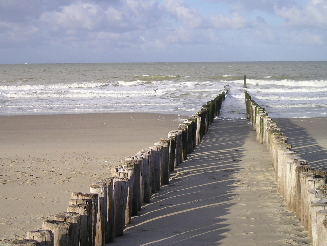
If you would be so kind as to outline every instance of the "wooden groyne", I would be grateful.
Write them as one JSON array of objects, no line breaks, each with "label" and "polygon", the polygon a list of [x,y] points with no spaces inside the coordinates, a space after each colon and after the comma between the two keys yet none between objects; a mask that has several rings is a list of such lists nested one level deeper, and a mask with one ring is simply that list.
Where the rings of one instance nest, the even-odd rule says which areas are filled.
[{"label": "wooden groyne", "polygon": [[312,244],[318,246],[327,245],[327,195],[326,197],[327,189],[326,181],[327,173],[323,170],[316,170],[310,167],[310,163],[302,158],[300,153],[296,153],[292,150],[292,146],[288,143],[287,138],[282,132],[275,122],[269,117],[267,112],[255,102],[247,92],[245,94],[247,116],[250,120],[256,133],[257,141],[265,145],[270,152],[273,162],[278,191],[284,198],[288,210],[295,212],[297,217],[301,219],[302,224],[312,238]]},{"label": "wooden groyne", "polygon": [[47,245],[62,246],[98,246],[113,242],[115,238],[123,235],[125,226],[128,225],[134,216],[138,215],[138,213],[145,204],[150,202],[151,195],[159,190],[164,185],[169,184],[169,176],[180,163],[187,159],[187,155],[190,154],[208,131],[210,124],[213,123],[215,117],[219,115],[222,103],[224,101],[226,92],[222,92],[217,97],[203,105],[200,110],[188,119],[175,130],[169,131],[167,139],[161,139],[151,147],[142,150],[134,156],[129,157],[122,161],[122,165],[112,169],[112,176],[97,182],[91,185],[89,193],[73,192],[66,211],[55,216],[51,219],[45,220],[42,225],[42,230],[32,231],[27,233],[26,239],[12,241],[7,245],[49,246]]}]

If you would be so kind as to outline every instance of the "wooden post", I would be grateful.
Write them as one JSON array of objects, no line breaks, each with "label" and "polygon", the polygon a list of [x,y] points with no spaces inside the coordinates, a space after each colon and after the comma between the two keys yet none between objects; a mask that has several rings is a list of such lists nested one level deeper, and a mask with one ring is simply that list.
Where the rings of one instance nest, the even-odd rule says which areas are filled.
[{"label": "wooden post", "polygon": [[54,246],[65,246],[76,245],[76,242],[73,241],[70,232],[72,229],[72,224],[68,222],[59,221],[53,220],[47,220],[43,222],[42,229],[45,230],[51,230],[53,234],[54,240]]},{"label": "wooden post", "polygon": [[113,178],[108,178],[103,180],[106,184],[107,188],[107,213],[105,229],[105,242],[106,244],[111,243],[114,241],[114,210],[113,191]]},{"label": "wooden post", "polygon": [[91,225],[90,226],[91,232],[90,230],[91,236],[91,242],[93,246],[95,244],[96,228],[97,217],[98,209],[98,194],[91,193],[73,192],[71,196],[71,199],[87,199],[89,203],[90,209],[90,216],[89,214],[90,221],[89,221]]},{"label": "wooden post", "polygon": [[184,122],[186,126],[187,132],[187,154],[193,153],[192,152],[194,147],[193,146],[193,124],[192,120],[188,120]]},{"label": "wooden post", "polygon": [[180,130],[173,130],[175,131],[170,131],[168,134],[168,138],[173,137],[175,138],[175,144],[176,142],[175,149],[175,160],[174,167],[178,166],[182,161],[182,154],[183,156],[182,149],[182,131]]},{"label": "wooden post", "polygon": [[126,170],[125,171],[127,175],[127,197],[125,215],[125,225],[127,225],[130,223],[132,212],[133,193],[134,179],[134,170],[131,166],[127,166]]},{"label": "wooden post", "polygon": [[92,246],[92,214],[91,209],[92,211],[91,204],[92,204],[91,200],[71,199],[70,204],[67,209],[67,212],[75,212],[79,214],[80,214],[81,218],[80,223],[80,245],[83,246]]},{"label": "wooden post", "polygon": [[316,242],[312,242],[314,246],[315,245],[326,245],[327,231],[327,210],[326,209],[318,211],[317,216],[317,222],[318,228],[317,233],[318,237]]},{"label": "wooden post", "polygon": [[148,151],[149,153],[149,157],[150,175],[151,192],[152,194],[156,193],[156,182],[157,160],[157,153],[156,148],[154,145],[153,147],[149,147]]},{"label": "wooden post", "polygon": [[244,81],[243,88],[247,88],[246,81],[246,75],[244,75]]},{"label": "wooden post", "polygon": [[169,184],[169,140],[165,139],[161,139],[159,143],[160,143],[162,147],[161,150],[162,154],[161,171],[161,185],[164,185]]},{"label": "wooden post", "polygon": [[182,158],[181,162],[186,160],[187,158],[188,141],[187,136],[188,138],[187,130],[187,126],[184,124],[180,124],[178,128],[182,133]]},{"label": "wooden post", "polygon": [[140,174],[141,176],[140,168],[141,164],[141,160],[138,159],[134,157],[130,157],[125,159],[125,164],[128,166],[133,166],[133,175],[134,179],[133,186],[133,195],[131,207],[131,216],[137,216],[138,214],[138,212],[141,208],[141,203],[142,205],[141,198],[141,193],[140,188],[141,190],[141,184],[140,186],[141,179]]},{"label": "wooden post", "polygon": [[29,239],[34,240],[38,242],[38,246],[52,246],[53,244],[53,235],[52,231],[48,230],[39,230],[35,231],[31,231],[27,232],[27,236],[26,239]]},{"label": "wooden post", "polygon": [[150,201],[152,188],[151,187],[150,176],[149,157],[150,151],[148,150],[142,150],[142,151],[137,153],[136,156],[138,158],[142,160],[142,164],[143,182],[143,202],[145,203],[149,203]]},{"label": "wooden post", "polygon": [[301,188],[301,181],[302,173],[306,172],[307,174],[310,170],[310,166],[309,166],[307,161],[305,160],[298,160],[298,164],[296,168],[296,193],[295,198],[296,210],[296,216],[299,218],[301,218],[301,207],[302,209],[301,202],[301,193],[305,191],[302,191]]},{"label": "wooden post", "polygon": [[90,188],[90,192],[98,195],[98,204],[96,221],[96,225],[95,246],[101,246],[105,244],[105,229],[107,214],[107,190],[106,183],[104,182],[99,182],[99,183],[91,185]]},{"label": "wooden post", "polygon": [[170,172],[174,171],[175,156],[176,144],[175,136],[173,136],[175,135],[171,136],[170,137],[168,133],[169,143],[169,170]]},{"label": "wooden post", "polygon": [[123,235],[123,231],[125,227],[125,215],[127,196],[127,180],[123,178],[117,178],[115,177],[113,182],[114,188],[114,233],[115,237],[118,237]]},{"label": "wooden post", "polygon": [[79,246],[80,244],[80,228],[81,216],[79,213],[73,212],[67,212],[63,213],[55,215],[54,219],[58,221],[68,222],[71,223],[70,238],[71,238],[70,243],[70,245],[74,246]]},{"label": "wooden post", "polygon": [[153,167],[154,165],[153,169],[154,171],[153,180],[155,191],[159,191],[160,190],[161,180],[160,182],[161,166],[161,157],[160,148],[161,146],[156,143],[155,142],[154,146],[150,147],[151,155],[151,160]]},{"label": "wooden post", "polygon": [[196,119],[196,144],[197,146],[200,142],[201,140],[201,117],[197,114],[194,115],[194,116]]}]

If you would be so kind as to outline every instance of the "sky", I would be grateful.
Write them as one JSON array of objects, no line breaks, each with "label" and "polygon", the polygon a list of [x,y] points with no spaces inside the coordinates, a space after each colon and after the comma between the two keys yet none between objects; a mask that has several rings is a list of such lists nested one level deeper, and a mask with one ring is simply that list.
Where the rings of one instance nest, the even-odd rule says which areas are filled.
[{"label": "sky", "polygon": [[327,0],[74,0],[0,0],[0,64],[41,63],[94,63],[149,62],[208,62],[243,61],[316,61],[327,60]]}]

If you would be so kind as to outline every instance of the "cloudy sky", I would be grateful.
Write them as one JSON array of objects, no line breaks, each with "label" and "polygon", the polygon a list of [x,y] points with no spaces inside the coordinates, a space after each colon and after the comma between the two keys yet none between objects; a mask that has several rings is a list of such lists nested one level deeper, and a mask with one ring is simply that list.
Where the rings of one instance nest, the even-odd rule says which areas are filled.
[{"label": "cloudy sky", "polygon": [[122,62],[181,62],[242,61],[327,60],[327,0],[74,0],[0,0],[0,63],[57,63]]}]

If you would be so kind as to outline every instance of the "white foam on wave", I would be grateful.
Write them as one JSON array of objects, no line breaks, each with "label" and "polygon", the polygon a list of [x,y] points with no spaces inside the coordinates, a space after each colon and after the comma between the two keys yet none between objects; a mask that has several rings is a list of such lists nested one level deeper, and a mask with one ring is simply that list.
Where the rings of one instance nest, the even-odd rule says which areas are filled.
[{"label": "white foam on wave", "polygon": [[[227,83],[231,89],[231,93],[227,96],[234,102],[229,113],[237,112],[238,108],[243,109],[244,100],[243,87],[244,80],[238,79],[226,81],[231,75],[226,74],[226,79],[219,82],[207,80],[203,81],[191,80],[189,76],[190,81],[179,80],[180,76],[156,75],[145,74],[131,81],[118,79],[111,81],[105,78],[100,82],[86,82],[30,84],[0,85],[0,114],[21,114],[25,112],[38,113],[93,112],[141,112],[145,111],[154,112],[172,112],[181,114],[195,112],[199,107],[215,97],[223,91]],[[247,79],[248,90],[255,100],[264,107],[269,106],[273,113],[277,111],[289,114],[282,109],[286,108],[298,111],[292,115],[300,115],[300,110],[319,108],[320,112],[312,109],[309,115],[322,115],[327,112],[327,80],[313,81],[273,80],[267,75],[266,79],[258,80]]]},{"label": "white foam on wave", "polygon": [[115,112],[119,111],[128,112],[143,112],[141,111],[158,112],[191,113],[196,108],[210,100],[222,91],[222,86],[209,81],[204,82],[192,81],[145,81],[137,80],[129,82],[120,80],[109,82],[92,82],[47,84],[29,85],[9,85],[0,87],[0,98],[5,104],[0,107],[0,114],[24,114],[37,113],[44,114],[76,112]]},{"label": "white foam on wave", "polygon": [[319,101],[326,100],[327,102],[327,97],[323,97],[309,96],[304,96],[306,97],[301,96],[295,97],[297,96],[292,96],[274,95],[265,95],[267,96],[256,95],[255,97],[258,99],[262,100],[283,101]]},{"label": "white foam on wave", "polygon": [[323,87],[327,86],[327,81],[325,80],[308,80],[298,81],[285,79],[283,80],[261,80],[249,79],[245,82],[250,85],[261,86],[266,86],[270,85],[274,87],[276,86],[289,87]]}]

